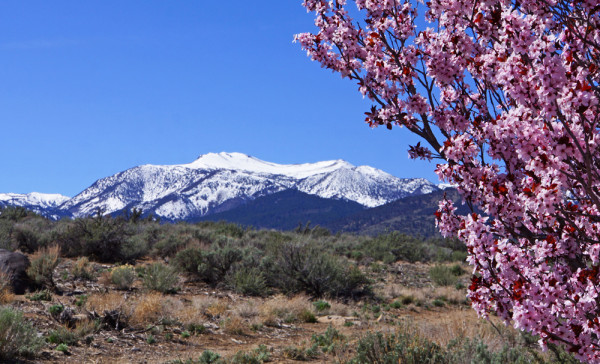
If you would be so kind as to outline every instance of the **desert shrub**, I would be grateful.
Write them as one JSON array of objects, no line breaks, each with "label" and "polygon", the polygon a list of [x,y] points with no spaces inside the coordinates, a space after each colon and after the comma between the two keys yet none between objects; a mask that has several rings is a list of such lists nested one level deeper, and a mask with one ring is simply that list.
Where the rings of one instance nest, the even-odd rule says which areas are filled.
[{"label": "desert shrub", "polygon": [[87,257],[80,257],[74,264],[71,269],[71,272],[75,278],[79,278],[87,280],[94,280],[94,273],[93,266]]},{"label": "desert shrub", "polygon": [[237,224],[221,221],[212,224],[211,229],[213,235],[220,235],[238,239],[244,237],[245,229],[241,226]]},{"label": "desert shrub", "polygon": [[450,272],[457,277],[463,275],[465,272],[461,265],[459,264],[453,264],[450,268]]},{"label": "desert shrub", "polygon": [[327,310],[331,308],[331,305],[326,301],[321,300],[313,302],[313,305],[317,311],[317,312],[321,312]]},{"label": "desert shrub", "polygon": [[[174,259],[174,264],[180,270],[194,275],[203,281],[214,286],[221,284],[226,283],[235,289],[248,290],[248,294],[256,293],[260,295],[265,293],[258,293],[262,288],[262,275],[254,268],[258,268],[258,262],[256,257],[260,255],[256,249],[251,247],[243,248],[226,239],[220,242],[216,242],[210,250],[205,250],[195,247],[184,249],[177,254]],[[246,270],[254,275],[249,278],[245,278],[238,274],[236,274],[236,270]]]},{"label": "desert shrub", "polygon": [[163,293],[173,293],[177,291],[177,285],[179,278],[175,269],[161,263],[154,263],[147,266],[143,278],[143,284],[146,289],[157,291]]},{"label": "desert shrub", "polygon": [[41,249],[35,252],[31,258],[30,265],[27,270],[27,274],[36,284],[51,288],[54,288],[53,272],[59,262],[59,247],[57,246],[50,247]]},{"label": "desert shrub", "polygon": [[539,362],[543,363],[547,362],[526,348],[521,346],[513,346],[505,345],[497,352],[490,351],[486,344],[482,341],[477,339],[461,338],[452,341],[448,344],[447,351],[448,349],[447,358],[448,362],[462,362],[476,364],[481,364],[526,363]]},{"label": "desert shrub", "polygon": [[407,235],[394,232],[389,234],[380,235],[369,241],[363,242],[361,249],[364,255],[376,260],[382,261],[387,264],[399,260],[403,260],[411,262],[422,261],[426,261],[430,259],[423,241]]},{"label": "desert shrub", "polygon": [[401,333],[388,335],[387,336],[380,332],[376,333],[369,333],[359,340],[356,350],[356,355],[348,362],[354,364],[362,364],[366,363],[381,364],[390,364],[394,363],[413,364],[427,363],[434,364],[443,364],[453,362],[447,360],[446,352],[442,347],[428,340],[415,335],[410,335],[405,333]]},{"label": "desert shrub", "polygon": [[11,308],[5,307],[0,307],[0,359],[9,360],[13,359],[19,356],[32,356],[40,349],[43,344],[42,340],[37,337],[37,333],[30,323],[23,318],[22,313]]},{"label": "desert shrub", "polygon": [[221,356],[217,353],[213,352],[209,350],[205,350],[201,355],[198,360],[198,364],[209,364],[216,363],[220,360]]},{"label": "desert shrub", "polygon": [[39,216],[34,212],[26,209],[26,208],[19,206],[8,206],[0,208],[0,219],[5,220],[16,222],[24,219],[30,216]]},{"label": "desert shrub", "polygon": [[461,262],[465,262],[469,253],[462,251],[453,251],[451,254],[451,260],[454,261]]},{"label": "desert shrub", "polygon": [[317,318],[313,312],[307,309],[303,309],[305,310],[301,310],[298,314],[298,318],[301,322],[310,323],[315,323],[318,321]]},{"label": "desert shrub", "polygon": [[40,238],[40,234],[30,227],[26,225],[16,225],[13,232],[13,237],[15,244],[19,250],[27,253],[31,253],[39,249],[41,245]]},{"label": "desert shrub", "polygon": [[57,316],[64,311],[64,306],[62,305],[51,305],[48,309],[49,313],[53,316]]},{"label": "desert shrub", "polygon": [[133,234],[130,226],[122,219],[103,216],[100,212],[93,217],[76,219],[63,234],[60,235],[57,239],[64,254],[69,257],[86,256],[101,262],[113,262],[128,261],[136,258],[140,253],[134,249],[135,254],[131,257],[129,246],[132,242],[127,239]]},{"label": "desert shrub", "polygon": [[124,243],[121,247],[121,251],[120,253],[124,261],[132,261],[139,258],[143,257],[148,254],[149,250],[149,244],[145,237],[141,234],[138,234],[130,236],[126,238]]},{"label": "desert shrub", "polygon": [[330,325],[324,333],[319,335],[313,334],[311,338],[312,343],[321,349],[324,353],[328,353],[333,352],[336,347],[344,343],[346,339],[337,329]]},{"label": "desert shrub", "polygon": [[270,353],[266,345],[262,344],[253,350],[249,352],[244,352],[240,351],[235,354],[230,360],[230,364],[261,364],[270,361]]},{"label": "desert shrub", "polygon": [[123,290],[127,290],[131,289],[135,280],[137,275],[135,270],[133,266],[129,265],[124,265],[113,268],[110,273],[110,280],[118,289]]},{"label": "desert shrub", "polygon": [[153,254],[156,256],[160,256],[164,257],[168,256],[172,256],[188,244],[189,240],[182,236],[177,234],[172,234],[164,235],[163,233],[153,247]]},{"label": "desert shrub", "polygon": [[231,267],[236,263],[240,262],[244,258],[244,253],[242,248],[229,244],[224,244],[226,245],[216,247],[204,253],[201,260],[198,265],[198,273],[202,280],[212,285],[215,285],[223,281]]},{"label": "desert shrub", "polygon": [[48,343],[57,344],[76,345],[79,340],[77,333],[65,327],[61,326],[56,329],[49,332],[47,339]]},{"label": "desert shrub", "polygon": [[32,301],[50,301],[52,300],[52,296],[49,290],[43,290],[41,291],[37,291],[30,295],[28,295],[25,297]]},{"label": "desert shrub", "polygon": [[315,245],[306,243],[285,243],[280,250],[275,269],[272,273],[277,280],[273,282],[281,289],[288,292],[305,292],[316,297],[328,296],[347,297],[354,297],[368,292],[368,279],[357,267],[347,262],[326,252],[321,248]]},{"label": "desert shrub", "polygon": [[253,296],[264,296],[268,294],[268,289],[264,275],[261,270],[255,267],[250,268],[242,268],[227,276],[227,281],[231,288],[238,293]]},{"label": "desert shrub", "polygon": [[0,218],[0,249],[5,249],[11,251],[15,250],[15,244],[13,244],[12,237],[14,229],[14,223],[9,220]]},{"label": "desert shrub", "polygon": [[196,247],[189,247],[178,252],[175,256],[173,260],[173,265],[178,268],[181,272],[199,275],[198,266],[202,262],[204,252],[202,248]]},{"label": "desert shrub", "polygon": [[446,265],[439,265],[439,264],[430,268],[429,273],[431,280],[436,284],[440,286],[452,286],[457,284],[458,280],[457,275],[454,274],[453,268]]}]

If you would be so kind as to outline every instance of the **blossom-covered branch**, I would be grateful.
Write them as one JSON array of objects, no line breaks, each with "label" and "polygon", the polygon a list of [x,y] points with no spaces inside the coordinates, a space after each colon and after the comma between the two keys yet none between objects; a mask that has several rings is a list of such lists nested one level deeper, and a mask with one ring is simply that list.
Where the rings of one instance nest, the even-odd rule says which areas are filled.
[{"label": "blossom-covered branch", "polygon": [[[443,201],[437,215],[439,228],[446,235],[458,236],[467,244],[474,273],[469,294],[473,307],[483,316],[493,311],[519,328],[540,336],[541,346],[551,342],[563,344],[580,359],[589,362],[600,362],[600,167],[599,125],[600,6],[597,0],[490,0],[432,0],[426,4],[407,0],[304,0],[304,7],[315,14],[317,32],[298,34],[296,39],[312,59],[358,84],[358,90],[374,104],[365,114],[369,126],[401,126],[422,137],[431,149],[419,144],[410,148],[409,155],[414,158],[446,160],[435,169],[441,179],[457,185],[464,199],[485,213],[457,216],[451,202]],[[349,2],[355,5],[359,19],[351,18]]]}]

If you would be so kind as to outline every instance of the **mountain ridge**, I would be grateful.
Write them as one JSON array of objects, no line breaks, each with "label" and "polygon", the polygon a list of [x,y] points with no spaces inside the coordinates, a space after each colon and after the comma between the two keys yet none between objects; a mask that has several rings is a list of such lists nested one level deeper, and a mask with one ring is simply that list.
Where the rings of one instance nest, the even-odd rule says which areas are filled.
[{"label": "mountain ridge", "polygon": [[440,190],[437,186],[425,179],[420,178],[404,179],[393,176],[381,170],[368,166],[355,166],[344,160],[333,160],[299,164],[280,164],[264,161],[246,154],[221,152],[201,155],[191,163],[171,165],[140,165],[97,180],[90,186],[72,198],[63,201],[56,206],[41,206],[40,209],[48,208],[57,209],[66,215],[74,217],[88,216],[99,211],[112,214],[127,209],[138,208],[145,214],[152,214],[166,221],[192,220],[215,213],[221,213],[245,204],[258,198],[286,190],[292,189],[321,198],[354,202],[368,208],[379,206],[407,196],[428,193]]}]

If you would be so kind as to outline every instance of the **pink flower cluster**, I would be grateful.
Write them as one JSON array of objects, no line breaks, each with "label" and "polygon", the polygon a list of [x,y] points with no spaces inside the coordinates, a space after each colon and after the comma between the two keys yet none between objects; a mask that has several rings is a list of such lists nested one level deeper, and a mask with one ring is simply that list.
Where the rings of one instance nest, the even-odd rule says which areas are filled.
[{"label": "pink flower cluster", "polygon": [[[441,179],[456,185],[473,212],[466,216],[459,216],[451,202],[443,200],[436,216],[443,235],[460,237],[468,247],[470,263],[474,269],[469,295],[473,306],[482,317],[494,312],[516,327],[540,336],[542,348],[550,342],[563,345],[583,361],[600,363],[600,5],[597,0],[485,0],[431,0],[425,4],[411,0],[304,0],[304,7],[316,15],[317,32],[298,34],[295,39],[314,61],[358,83],[358,90],[374,104],[365,114],[369,126],[404,127],[423,138],[429,146],[415,145],[409,150],[410,157],[426,159],[439,158],[446,161],[435,169]],[[356,6],[359,21],[350,17],[350,2]],[[422,26],[428,20],[429,29]]]}]

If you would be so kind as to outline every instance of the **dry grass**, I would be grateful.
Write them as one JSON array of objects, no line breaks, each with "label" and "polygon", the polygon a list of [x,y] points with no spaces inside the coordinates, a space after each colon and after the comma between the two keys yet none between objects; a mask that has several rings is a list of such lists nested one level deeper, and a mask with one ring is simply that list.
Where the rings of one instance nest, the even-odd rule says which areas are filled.
[{"label": "dry grass", "polygon": [[94,321],[87,319],[86,320],[78,321],[75,326],[74,331],[75,335],[82,338],[94,333],[100,328],[98,326]]},{"label": "dry grass", "polygon": [[204,296],[196,296],[192,298],[190,303],[184,305],[181,301],[169,304],[173,317],[185,325],[192,324],[197,324],[205,321],[207,317],[212,318],[219,318],[225,314],[229,307],[226,300]]},{"label": "dry grass", "polygon": [[80,257],[73,265],[71,269],[71,273],[77,278],[89,279],[93,279],[94,275],[93,265],[92,265],[87,257]]},{"label": "dry grass", "polygon": [[255,300],[250,299],[250,300],[238,303],[233,310],[233,314],[245,319],[251,319],[259,315],[259,311]]},{"label": "dry grass", "polygon": [[213,318],[218,318],[224,314],[229,308],[228,303],[224,300],[216,298],[208,297],[199,297],[193,301],[193,305],[197,308],[207,316]]},{"label": "dry grass", "polygon": [[156,323],[167,314],[165,311],[165,298],[162,294],[154,292],[149,293],[141,296],[135,301],[132,315],[130,319],[130,322],[135,325],[144,325]]},{"label": "dry grass", "polygon": [[278,326],[282,321],[287,323],[301,321],[303,316],[307,311],[312,312],[313,308],[311,303],[307,296],[300,295],[292,298],[291,299],[284,296],[276,296],[262,304],[259,310],[261,318],[264,324],[268,326]]},{"label": "dry grass", "polygon": [[7,273],[0,271],[0,304],[6,304],[11,302],[15,299],[15,295],[12,292],[11,282],[10,277]]},{"label": "dry grass", "polygon": [[27,275],[33,279],[38,284],[42,284],[50,287],[54,286],[52,275],[54,270],[58,264],[60,249],[58,245],[55,245],[39,249],[30,257],[30,265],[27,270]]},{"label": "dry grass", "polygon": [[106,311],[120,310],[125,309],[130,309],[126,303],[126,297],[118,292],[110,292],[108,293],[98,294],[94,294],[89,297],[88,298],[85,305],[86,309],[90,311],[95,311],[99,313]]},{"label": "dry grass", "polygon": [[197,324],[202,323],[205,319],[205,315],[193,306],[189,305],[190,306],[184,306],[179,308],[173,312],[173,317],[184,325]]},{"label": "dry grass", "polygon": [[224,319],[221,323],[221,327],[224,332],[231,335],[243,335],[246,333],[247,327],[246,323],[238,316],[231,316]]},{"label": "dry grass", "polygon": [[405,317],[402,321],[402,326],[404,330],[418,335],[445,346],[453,339],[458,338],[473,338],[480,339],[487,344],[492,351],[501,349],[506,342],[506,337],[513,337],[518,334],[514,329],[507,327],[496,318],[490,318],[500,333],[485,319],[478,318],[475,312],[471,309],[464,309],[466,310],[455,311],[450,315],[446,313],[432,314],[431,312],[413,317],[409,316]]}]

